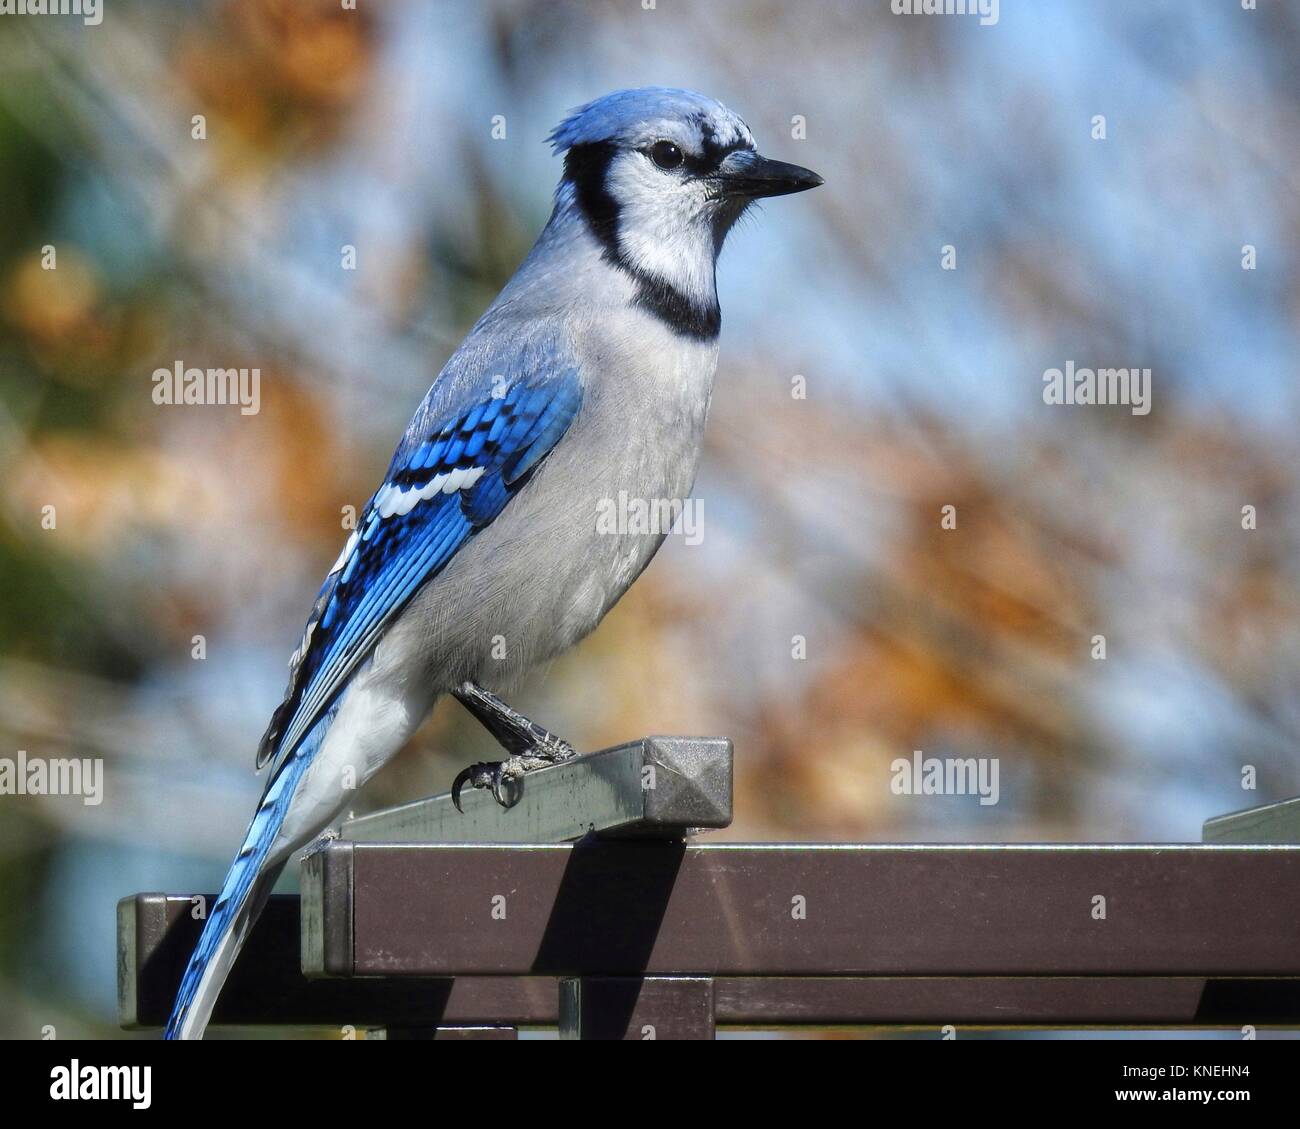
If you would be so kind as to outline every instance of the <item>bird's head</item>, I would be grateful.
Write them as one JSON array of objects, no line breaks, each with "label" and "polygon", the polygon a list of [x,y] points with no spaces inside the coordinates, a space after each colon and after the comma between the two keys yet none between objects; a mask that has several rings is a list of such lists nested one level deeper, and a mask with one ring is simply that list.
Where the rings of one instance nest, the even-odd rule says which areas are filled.
[{"label": "bird's head", "polygon": [[808,169],[759,156],[744,120],[715,100],[687,90],[652,87],[614,92],[576,109],[548,138],[556,152],[565,152],[565,169],[559,192],[562,204],[571,202],[603,246],[606,257],[640,278],[669,286],[691,301],[716,301],[713,266],[728,231],[755,199],[804,191],[822,184],[822,178]]}]

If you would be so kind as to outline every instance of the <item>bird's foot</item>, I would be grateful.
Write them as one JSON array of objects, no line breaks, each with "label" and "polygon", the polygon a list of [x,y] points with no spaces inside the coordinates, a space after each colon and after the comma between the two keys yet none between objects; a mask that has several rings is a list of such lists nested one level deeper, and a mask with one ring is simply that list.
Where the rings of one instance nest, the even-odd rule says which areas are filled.
[{"label": "bird's foot", "polygon": [[503,761],[475,763],[462,770],[452,784],[451,797],[458,811],[462,811],[460,795],[466,783],[475,788],[490,789],[494,797],[503,808],[511,808],[518,799],[517,783],[524,774],[570,759],[578,754],[572,745],[549,732],[535,744]]},{"label": "bird's foot", "polygon": [[473,682],[467,681],[454,690],[453,694],[511,755],[506,761],[474,763],[457,775],[451,793],[454,804],[461,811],[460,794],[466,782],[477,788],[490,788],[498,803],[505,808],[511,807],[518,799],[517,781],[526,773],[573,757],[577,753],[572,745],[520,713],[491,692]]}]

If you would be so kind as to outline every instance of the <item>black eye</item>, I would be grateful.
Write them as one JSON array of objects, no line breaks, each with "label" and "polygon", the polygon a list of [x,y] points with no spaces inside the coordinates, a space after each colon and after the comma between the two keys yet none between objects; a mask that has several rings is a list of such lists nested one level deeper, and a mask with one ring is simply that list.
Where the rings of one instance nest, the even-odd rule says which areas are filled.
[{"label": "black eye", "polygon": [[677,169],[683,162],[684,156],[680,148],[670,141],[662,140],[655,143],[651,150],[652,161],[660,168],[666,170]]}]

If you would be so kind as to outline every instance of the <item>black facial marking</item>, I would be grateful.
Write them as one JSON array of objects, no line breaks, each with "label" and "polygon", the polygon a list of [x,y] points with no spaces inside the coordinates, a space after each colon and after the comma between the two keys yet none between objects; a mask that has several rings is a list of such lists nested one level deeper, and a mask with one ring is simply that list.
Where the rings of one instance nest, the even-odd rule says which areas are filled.
[{"label": "black facial marking", "polygon": [[697,115],[693,120],[701,135],[701,152],[697,155],[688,153],[684,164],[690,174],[696,176],[707,176],[715,173],[728,154],[739,150],[751,148],[749,143],[738,138],[728,143],[721,142],[711,121],[707,115]]},{"label": "black facial marking", "polygon": [[720,330],[721,317],[716,297],[703,304],[693,301],[675,287],[638,269],[621,253],[618,243],[619,206],[606,187],[606,173],[618,149],[612,142],[596,142],[572,146],[566,155],[564,177],[573,185],[576,201],[592,232],[602,245],[604,258],[631,276],[637,284],[636,304],[650,311],[677,334],[701,340],[715,339]]},{"label": "black facial marking", "polygon": [[618,148],[611,142],[596,142],[572,146],[566,154],[564,177],[574,185],[576,200],[592,231],[605,249],[605,256],[616,263],[619,257],[617,238],[618,205],[606,188],[606,174]]}]

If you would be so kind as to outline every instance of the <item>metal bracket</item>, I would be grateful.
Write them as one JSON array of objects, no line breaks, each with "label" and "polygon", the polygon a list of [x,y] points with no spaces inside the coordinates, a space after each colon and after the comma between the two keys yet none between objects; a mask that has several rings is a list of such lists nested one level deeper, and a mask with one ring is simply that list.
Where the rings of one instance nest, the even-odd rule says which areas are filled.
[{"label": "metal bracket", "polygon": [[1202,836],[1203,843],[1244,844],[1300,844],[1300,796],[1285,800],[1214,817],[1204,822]]},{"label": "metal bracket", "polygon": [[448,793],[346,821],[339,832],[344,841],[375,843],[560,843],[591,835],[681,840],[690,830],[726,828],[732,820],[732,744],[729,739],[650,736],[637,741],[574,758],[524,775],[518,783],[518,802],[504,810],[485,790],[462,793],[463,813],[456,810]]}]

